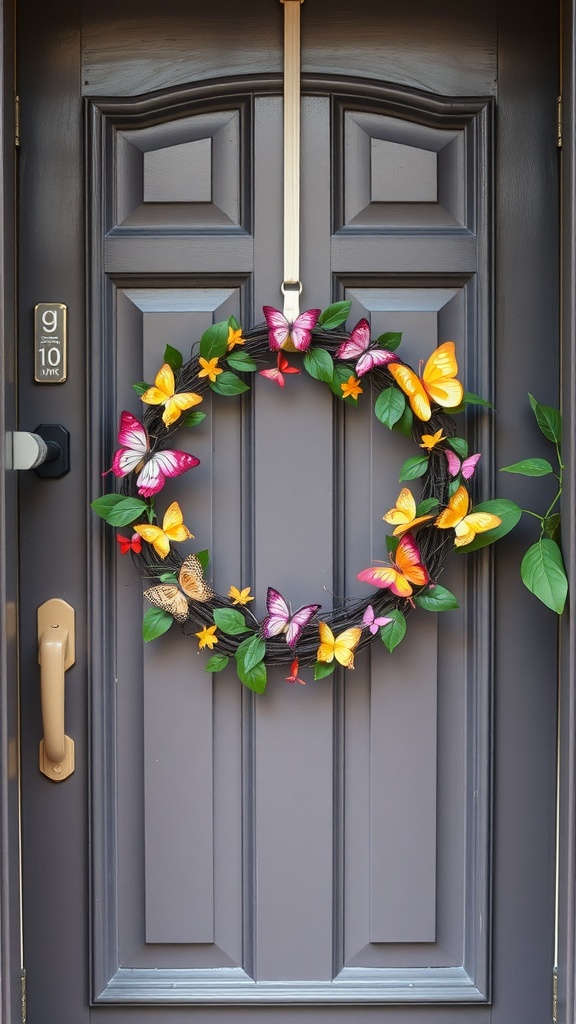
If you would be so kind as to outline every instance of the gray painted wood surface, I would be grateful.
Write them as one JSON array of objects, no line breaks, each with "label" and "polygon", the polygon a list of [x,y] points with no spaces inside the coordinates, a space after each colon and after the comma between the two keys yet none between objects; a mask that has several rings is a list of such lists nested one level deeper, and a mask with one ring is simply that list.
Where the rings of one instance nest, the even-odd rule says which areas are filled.
[{"label": "gray painted wood surface", "polygon": [[[56,793],[35,776],[39,712],[32,692],[24,699],[29,970],[35,977],[30,1010],[46,1022],[87,1019],[86,992],[99,1004],[91,1014],[110,1024],[191,1020],[222,1022],[357,1019],[429,1024],[506,1024],[542,1019],[550,991],[552,830],[534,834],[533,816],[550,823],[553,811],[553,696],[543,684],[554,650],[554,634],[517,583],[518,541],[499,556],[496,595],[492,593],[489,559],[453,565],[446,583],[464,595],[460,613],[410,621],[411,644],[391,657],[381,649],[345,677],[294,690],[279,674],[258,702],[224,676],[209,680],[187,637],[170,636],[141,651],[139,585],[133,568],[112,550],[114,542],[90,522],[90,857],[82,851],[86,757],[68,787]],[[134,380],[152,378],[166,341],[184,348],[211,322],[234,313],[250,323],[277,294],[281,273],[281,102],[278,95],[279,11],[254,7],[247,47],[237,47],[239,9],[219,4],[217,39],[210,37],[215,11],[189,20],[175,2],[167,37],[168,14],[84,9],[81,35],[67,6],[59,8],[60,63],[71,82],[45,74],[45,120],[27,140],[23,171],[25,244],[33,255],[21,301],[24,314],[43,289],[65,295],[81,318],[80,201],[62,172],[58,191],[42,157],[51,118],[56,117],[69,149],[52,149],[55,168],[79,155],[79,105],[72,81],[80,69],[86,95],[124,96],[192,83],[192,87],[129,102],[89,104],[89,423],[87,488],[76,473],[50,492],[36,481],[24,482],[25,504],[57,519],[57,508],[75,509],[79,523],[115,447],[114,422]],[[535,380],[553,401],[554,360],[544,367],[525,337],[553,321],[555,271],[549,137],[536,129],[537,160],[498,165],[499,308],[493,305],[490,97],[495,94],[496,40],[495,4],[473,13],[447,2],[434,11],[376,11],[370,2],[352,16],[332,6],[329,21],[307,7],[303,120],[303,308],[350,296],[355,319],[368,312],[377,330],[404,330],[406,358],[416,360],[445,337],[457,337],[463,376],[470,389],[491,392],[495,360],[503,399],[494,435],[479,425],[475,438],[485,451],[484,490],[495,466],[519,457],[514,429]],[[189,440],[202,465],[169,492],[194,508],[189,526],[213,553],[212,573],[218,589],[253,579],[259,602],[271,582],[297,603],[355,590],[355,572],[382,551],[381,515],[397,496],[397,470],[407,451],[364,411],[342,410],[313,382],[300,379],[282,395],[260,380],[248,401],[215,404],[213,416]],[[514,148],[528,112],[542,126],[554,88],[551,18],[515,36],[516,3],[501,6],[501,145]],[[390,205],[382,199],[381,144],[417,146],[424,201],[404,193]],[[84,598],[82,534],[72,557],[68,540],[48,554],[44,587]],[[75,422],[80,445],[85,420],[76,385],[57,397],[34,388],[34,415]],[[40,32],[23,37],[24,95],[32,120],[43,50]],[[185,193],[158,176],[172,146],[180,163],[191,157],[204,191]],[[48,889],[33,841],[40,820],[72,838],[61,867],[59,843],[47,856]],[[72,721],[83,736],[85,679],[79,664],[71,699]],[[47,920],[58,898],[66,907],[46,962]],[[32,516],[26,522],[25,576],[39,552]],[[515,86],[538,72],[542,105]],[[526,253],[524,195],[542,212],[530,219],[530,254]],[[62,962],[76,980],[69,990],[58,980]],[[256,71],[265,77],[253,82],[221,78]],[[25,597],[24,622],[43,597]],[[91,976],[84,931],[90,908]],[[202,46],[183,56],[193,29]],[[549,274],[538,272],[547,245]],[[221,80],[211,89],[215,55]],[[531,60],[543,46],[549,60]]]}]

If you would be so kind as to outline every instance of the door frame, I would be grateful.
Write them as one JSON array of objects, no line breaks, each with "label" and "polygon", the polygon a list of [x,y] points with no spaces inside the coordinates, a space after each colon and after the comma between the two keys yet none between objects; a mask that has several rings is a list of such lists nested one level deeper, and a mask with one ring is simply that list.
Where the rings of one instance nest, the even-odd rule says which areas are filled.
[{"label": "door frame", "polygon": [[2,56],[2,70],[0,76],[0,150],[2,166],[0,176],[0,220],[2,227],[0,254],[0,388],[0,1021],[16,1021],[22,1013],[23,996],[20,909],[20,833],[18,752],[17,609],[17,515],[16,474],[10,469],[11,449],[7,444],[16,425],[16,368],[17,364],[15,282],[16,260],[15,177],[16,149],[15,145],[14,50],[15,20],[14,0],[0,0],[0,44]]},{"label": "door frame", "polygon": [[[3,61],[0,83],[0,147],[3,167],[0,177],[0,214],[3,244],[0,248],[0,360],[4,370],[0,401],[0,468],[7,471],[0,474],[0,637],[0,1022],[17,1021],[21,1013],[20,895],[19,860],[19,799],[17,763],[18,690],[15,616],[16,578],[16,514],[15,475],[6,463],[6,439],[16,423],[15,390],[16,343],[14,290],[16,239],[14,209],[14,0],[0,0],[0,33]],[[576,139],[572,127],[576,113],[576,0],[560,0],[563,20],[562,80],[564,137],[562,159],[561,238],[561,341],[565,479],[563,517],[563,548],[573,594],[576,590],[576,508],[569,498],[576,490]],[[576,621],[570,610],[566,612],[561,625],[561,669],[560,674],[557,920],[557,1022],[574,1022],[576,1016]]]},{"label": "door frame", "polygon": [[[561,358],[563,425],[563,455],[565,467],[565,483],[562,512],[564,556],[572,595],[576,586],[576,510],[569,496],[575,493],[576,481],[576,237],[576,134],[573,128],[576,111],[576,0],[561,0],[562,33],[562,125],[563,129],[561,175]],[[572,1023],[576,1015],[576,675],[576,617],[570,607],[561,624],[560,645],[557,850],[558,866],[556,893],[557,907],[556,994],[555,1021]]]}]

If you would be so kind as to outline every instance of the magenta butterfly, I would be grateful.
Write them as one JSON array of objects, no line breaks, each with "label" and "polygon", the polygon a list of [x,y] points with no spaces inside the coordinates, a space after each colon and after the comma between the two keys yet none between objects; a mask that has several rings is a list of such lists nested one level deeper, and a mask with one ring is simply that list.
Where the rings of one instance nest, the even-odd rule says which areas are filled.
[{"label": "magenta butterfly", "polygon": [[374,346],[370,348],[370,326],[367,320],[363,318],[355,326],[348,339],[341,344],[335,354],[338,359],[357,359],[355,370],[359,378],[377,366],[383,366],[392,361],[398,361],[397,356],[391,351]]},{"label": "magenta butterfly", "polygon": [[116,451],[113,458],[112,471],[118,477],[123,477],[133,471],[139,472],[136,483],[139,494],[147,498],[153,496],[161,490],[167,477],[176,477],[199,464],[200,460],[194,456],[181,451],[171,450],[164,450],[151,454],[148,434],[142,423],[128,411],[122,411],[120,419],[118,441],[123,447]]},{"label": "magenta butterfly", "polygon": [[465,479],[470,479],[481,456],[481,453],[474,454],[463,460],[461,460],[451,449],[446,449],[445,453],[448,464],[448,468],[451,476],[455,477],[460,474]]},{"label": "magenta butterfly", "polygon": [[290,365],[287,359],[280,350],[278,351],[277,360],[277,367],[259,371],[260,375],[272,380],[284,389],[285,384],[284,374],[300,374],[301,370]]},{"label": "magenta butterfly", "polygon": [[317,604],[302,606],[293,615],[288,604],[279,592],[269,586],[267,594],[266,602],[268,614],[262,623],[262,635],[267,639],[286,632],[286,641],[289,646],[294,647],[300,637],[303,630],[322,605]]},{"label": "magenta butterfly", "polygon": [[282,312],[270,306],[264,306],[263,311],[269,330],[269,346],[273,350],[285,349],[289,351],[306,351],[311,345],[311,333],[317,323],[320,313],[320,309],[311,309],[300,314],[293,323],[289,322]]},{"label": "magenta butterfly", "polygon": [[362,622],[364,628],[368,628],[371,634],[374,635],[378,632],[379,627],[384,626],[391,622],[392,618],[383,616],[376,617],[372,605],[368,605],[364,613]]}]

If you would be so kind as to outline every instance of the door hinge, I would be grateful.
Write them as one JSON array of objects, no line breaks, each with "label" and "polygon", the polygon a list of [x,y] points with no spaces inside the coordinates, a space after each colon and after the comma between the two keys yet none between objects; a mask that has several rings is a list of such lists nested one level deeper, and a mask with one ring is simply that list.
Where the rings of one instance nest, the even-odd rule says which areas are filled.
[{"label": "door hinge", "polygon": [[562,148],[563,137],[562,132],[563,127],[562,122],[562,97],[560,94],[557,98],[557,147]]},{"label": "door hinge", "polygon": [[15,110],[14,114],[15,120],[15,133],[14,144],[17,149],[20,145],[20,103],[19,96],[15,94]]},{"label": "door hinge", "polygon": [[22,1024],[26,1024],[27,1018],[27,1004],[26,981],[26,971],[22,968],[21,975],[21,1016]]},{"label": "door hinge", "polygon": [[552,1003],[552,1020],[553,1024],[557,1024],[558,1014],[558,970],[557,966],[554,966],[553,973]]}]

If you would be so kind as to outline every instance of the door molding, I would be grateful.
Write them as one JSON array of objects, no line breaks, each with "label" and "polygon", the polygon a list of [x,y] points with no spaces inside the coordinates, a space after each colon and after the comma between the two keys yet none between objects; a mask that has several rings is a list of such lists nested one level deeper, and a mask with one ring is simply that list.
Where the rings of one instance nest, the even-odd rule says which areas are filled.
[{"label": "door molding", "polygon": [[[96,493],[112,442],[118,354],[119,293],[133,286],[130,299],[138,309],[137,287],[178,288],[177,267],[195,275],[205,288],[228,285],[241,289],[244,274],[248,300],[253,262],[250,174],[241,181],[236,203],[229,198],[220,206],[237,214],[218,226],[206,202],[191,203],[183,216],[187,227],[173,231],[161,210],[145,202],[147,153],[200,140],[202,130],[212,142],[212,181],[221,174],[218,159],[239,160],[252,152],[252,96],[281,94],[282,76],[259,76],[208,83],[131,98],[86,99],[87,140],[90,320],[93,360],[90,375],[93,433],[104,445],[90,447],[91,476]],[[462,894],[463,967],[428,965],[410,968],[345,967],[339,947],[342,924],[341,863],[335,884],[334,969],[333,981],[254,981],[250,975],[251,935],[246,927],[243,966],[186,969],[122,967],[118,947],[120,933],[115,805],[117,695],[98,681],[116,678],[115,654],[92,650],[92,898],[99,911],[93,914],[93,999],[96,1004],[336,1004],[488,1002],[490,995],[490,871],[476,869],[488,859],[491,841],[492,659],[489,574],[479,568],[468,575],[471,619],[486,621],[486,628],[470,636],[466,689],[472,710],[466,733],[466,787],[475,809],[466,824],[467,873]],[[449,280],[468,292],[470,337],[467,348],[468,373],[472,389],[492,394],[491,346],[475,342],[492,334],[489,300],[492,287],[490,249],[491,199],[489,181],[492,146],[492,99],[449,98],[387,84],[316,75],[303,77],[303,94],[330,96],[333,132],[332,159],[336,174],[346,175],[349,132],[366,147],[356,178],[369,178],[370,143],[383,130],[380,123],[394,118],[399,141],[442,151],[440,194],[431,226],[406,219],[385,240],[375,234],[370,219],[380,215],[368,192],[358,194],[358,211],[334,203],[332,237],[335,289],[350,284],[347,267],[362,266],[360,286],[409,273],[424,288],[432,283],[424,268],[435,265],[435,283],[446,288]],[[119,620],[114,602],[116,565],[109,532],[95,529],[91,535],[92,635],[113,636]],[[146,250],[145,239],[161,235],[163,270],[160,276]],[[229,137],[234,116],[236,144],[218,154],[214,141],[225,118]],[[250,920],[253,893],[248,882],[244,899],[244,920]],[[488,424],[477,446],[487,451],[494,443]],[[252,771],[254,753],[249,737],[246,741],[246,775]],[[246,833],[251,831],[253,812],[248,798],[244,809]],[[245,850],[245,878],[250,879],[254,871],[249,848]],[[98,427],[103,417],[109,425],[109,438],[102,438]],[[241,316],[253,320],[248,302]],[[343,756],[339,753],[336,773],[341,772]],[[445,175],[451,186],[441,192]]]}]

